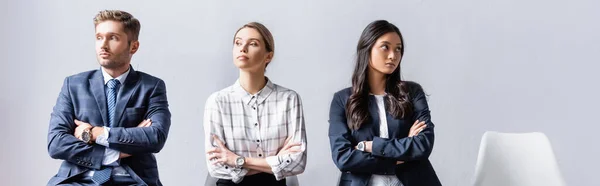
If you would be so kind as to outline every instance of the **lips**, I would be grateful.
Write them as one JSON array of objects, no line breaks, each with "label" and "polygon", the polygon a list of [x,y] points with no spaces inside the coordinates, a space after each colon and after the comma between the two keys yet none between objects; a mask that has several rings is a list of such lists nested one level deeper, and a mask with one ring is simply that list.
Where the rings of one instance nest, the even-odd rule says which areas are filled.
[{"label": "lips", "polygon": [[106,57],[110,56],[110,53],[104,52],[98,54],[100,55],[98,56],[102,57]]},{"label": "lips", "polygon": [[241,60],[245,60],[250,59],[246,56],[239,56],[235,59]]}]

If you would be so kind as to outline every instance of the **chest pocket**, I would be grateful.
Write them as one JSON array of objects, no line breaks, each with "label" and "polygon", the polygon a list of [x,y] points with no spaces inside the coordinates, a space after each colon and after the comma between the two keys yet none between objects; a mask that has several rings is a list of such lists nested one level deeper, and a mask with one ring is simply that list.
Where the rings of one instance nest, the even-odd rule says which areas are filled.
[{"label": "chest pocket", "polygon": [[123,127],[134,127],[138,125],[144,118],[145,120],[145,115],[147,111],[147,107],[132,107],[128,108],[125,108],[125,112],[123,116],[123,121],[125,121],[124,125],[127,125]]}]

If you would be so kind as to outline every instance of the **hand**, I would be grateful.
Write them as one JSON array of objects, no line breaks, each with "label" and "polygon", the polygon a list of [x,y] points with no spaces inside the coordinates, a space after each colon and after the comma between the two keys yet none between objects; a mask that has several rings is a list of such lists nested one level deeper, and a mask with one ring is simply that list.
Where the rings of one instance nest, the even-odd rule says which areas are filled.
[{"label": "hand", "polygon": [[292,143],[290,137],[288,137],[285,142],[283,147],[279,150],[277,154],[278,156],[280,155],[291,154],[301,152],[301,149],[299,148],[293,148],[295,147],[299,147],[303,144],[301,143]]},{"label": "hand", "polygon": [[137,127],[150,127],[152,124],[152,120],[150,119],[147,119],[143,120],[140,124],[139,123]]},{"label": "hand", "polygon": [[371,153],[372,151],[372,141],[365,141],[365,152],[367,152]]},{"label": "hand", "polygon": [[[411,126],[408,137],[413,137],[417,135],[428,126],[422,121],[416,120],[414,124]],[[405,162],[403,161],[398,161],[397,160],[396,165],[402,164]]]},{"label": "hand", "polygon": [[83,132],[88,129],[93,128],[91,127],[93,126],[88,123],[83,122],[78,120],[74,120],[74,121],[77,126],[75,129],[75,130],[73,135],[77,138],[81,140],[83,139],[81,137]]},{"label": "hand", "polygon": [[427,127],[427,126],[424,121],[422,121],[416,120],[414,124],[411,127],[409,132],[408,137],[412,137],[417,135]]},{"label": "hand", "polygon": [[229,150],[225,145],[216,135],[212,135],[213,140],[217,143],[217,147],[212,148],[207,151],[207,158],[215,165],[219,163],[225,164],[230,166],[235,167],[236,165],[235,161],[239,156]]},{"label": "hand", "polygon": [[[372,152],[372,141],[364,141],[364,147],[365,145],[364,152],[370,152],[368,153]],[[358,145],[353,148],[358,149]]]},{"label": "hand", "polygon": [[126,153],[120,152],[119,156],[119,160],[120,159],[126,158],[131,156],[131,155]]},{"label": "hand", "polygon": [[[152,124],[150,119],[147,119],[143,120],[140,124],[139,123],[137,127],[148,127],[152,125],[150,124]],[[119,158],[119,159],[128,158],[126,157],[130,157],[133,155],[125,153],[121,152],[120,151]]]}]

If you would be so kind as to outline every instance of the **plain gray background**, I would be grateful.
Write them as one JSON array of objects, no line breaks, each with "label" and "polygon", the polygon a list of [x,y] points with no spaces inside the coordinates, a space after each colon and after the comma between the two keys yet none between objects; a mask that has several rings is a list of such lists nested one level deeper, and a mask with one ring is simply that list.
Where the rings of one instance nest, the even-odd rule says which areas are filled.
[{"label": "plain gray background", "polygon": [[597,118],[600,92],[598,75],[600,46],[600,1],[588,0],[413,0],[391,1],[184,1],[86,1],[74,0],[40,1],[1,1],[0,6],[0,54],[1,120],[0,141],[1,185],[43,185],[57,172],[60,161],[51,159],[47,152],[47,131],[51,111],[65,76],[99,68],[95,58],[93,17],[101,9],[120,9],[128,11],[141,21],[140,49],[131,62],[136,69],[165,79],[172,116],[172,125],[166,146],[158,155],[160,178],[165,185],[203,185],[207,171],[204,160],[202,118],[204,102],[209,94],[233,83],[237,78],[237,70],[232,62],[232,38],[235,30],[246,22],[261,21],[274,33],[276,45],[275,59],[267,70],[267,75],[276,83],[297,91],[303,99],[309,147],[307,169],[299,178],[301,185],[334,185],[339,174],[331,159],[327,134],[329,105],[334,92],[350,85],[355,47],[362,29],[373,20],[386,19],[398,26],[404,34],[407,49],[402,64],[404,78],[422,83],[428,95],[436,130],[435,148],[430,158],[444,185],[463,186],[471,183],[480,140],[484,131],[519,132],[541,131],[549,136],[567,184],[578,186],[597,184],[600,152],[596,135],[600,129]]}]

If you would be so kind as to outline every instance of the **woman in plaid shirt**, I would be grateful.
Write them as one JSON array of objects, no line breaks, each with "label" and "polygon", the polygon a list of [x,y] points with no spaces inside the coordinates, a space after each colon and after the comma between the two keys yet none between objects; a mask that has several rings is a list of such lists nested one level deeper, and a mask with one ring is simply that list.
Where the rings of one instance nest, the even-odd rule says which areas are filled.
[{"label": "woman in plaid shirt", "polygon": [[209,174],[213,177],[218,178],[217,185],[285,185],[285,177],[299,174],[304,171],[306,164],[306,139],[304,119],[301,99],[296,92],[273,83],[265,75],[265,69],[272,60],[274,53],[274,40],[269,30],[263,24],[252,22],[241,27],[236,33],[233,40],[233,62],[239,69],[239,79],[232,85],[214,93],[207,99],[204,116],[205,144]]}]

